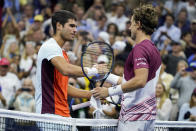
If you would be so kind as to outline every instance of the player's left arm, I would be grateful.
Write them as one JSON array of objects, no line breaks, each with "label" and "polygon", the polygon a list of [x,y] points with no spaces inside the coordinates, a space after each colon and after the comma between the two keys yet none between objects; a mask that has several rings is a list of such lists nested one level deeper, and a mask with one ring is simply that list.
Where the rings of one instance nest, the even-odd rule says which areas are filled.
[{"label": "player's left arm", "polygon": [[73,97],[76,98],[86,98],[90,99],[92,94],[90,91],[79,89],[75,87],[69,85],[68,88],[68,95]]},{"label": "player's left arm", "polygon": [[137,69],[133,72],[135,73],[135,77],[134,77],[122,85],[122,87],[121,87],[123,92],[125,93],[130,92],[136,90],[140,88],[143,88],[145,85],[147,81],[148,77],[148,70],[149,72],[148,68],[139,68],[141,69]]}]

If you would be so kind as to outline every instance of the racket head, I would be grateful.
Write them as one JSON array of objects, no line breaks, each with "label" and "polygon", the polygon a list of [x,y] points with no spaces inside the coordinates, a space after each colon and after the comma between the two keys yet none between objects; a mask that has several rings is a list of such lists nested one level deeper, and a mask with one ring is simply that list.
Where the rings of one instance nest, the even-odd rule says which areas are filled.
[{"label": "racket head", "polygon": [[[112,69],[114,65],[114,55],[113,50],[109,44],[105,42],[101,41],[95,41],[93,42],[92,42],[87,45],[82,53],[81,60],[81,64],[82,70],[85,76],[90,81],[96,81],[94,82],[100,81],[106,79],[112,70]],[[86,67],[91,68],[97,64],[106,64],[107,72],[103,73],[99,73],[95,76],[94,77],[88,76],[87,72],[85,72],[84,68]]]}]

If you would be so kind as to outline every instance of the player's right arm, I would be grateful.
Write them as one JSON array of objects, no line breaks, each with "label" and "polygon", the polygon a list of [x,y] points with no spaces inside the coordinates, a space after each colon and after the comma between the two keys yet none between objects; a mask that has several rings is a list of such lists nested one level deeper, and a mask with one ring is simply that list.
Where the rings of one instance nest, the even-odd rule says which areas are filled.
[{"label": "player's right arm", "polygon": [[60,73],[66,76],[77,76],[81,77],[79,76],[84,76],[82,70],[82,68],[78,66],[68,63],[64,58],[60,56],[57,56],[51,59],[51,62]]}]

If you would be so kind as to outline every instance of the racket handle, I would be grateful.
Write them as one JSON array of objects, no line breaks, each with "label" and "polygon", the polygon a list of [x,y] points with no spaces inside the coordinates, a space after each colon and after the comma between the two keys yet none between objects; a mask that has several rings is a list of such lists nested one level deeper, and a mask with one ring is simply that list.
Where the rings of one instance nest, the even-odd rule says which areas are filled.
[{"label": "racket handle", "polygon": [[90,101],[89,101],[75,105],[72,105],[72,109],[73,111],[83,108],[90,106]]},{"label": "racket handle", "polygon": [[[102,108],[101,107],[101,103],[100,99],[97,99],[96,101],[98,109]],[[100,119],[101,113],[102,112],[98,111],[96,113],[96,119]]]}]

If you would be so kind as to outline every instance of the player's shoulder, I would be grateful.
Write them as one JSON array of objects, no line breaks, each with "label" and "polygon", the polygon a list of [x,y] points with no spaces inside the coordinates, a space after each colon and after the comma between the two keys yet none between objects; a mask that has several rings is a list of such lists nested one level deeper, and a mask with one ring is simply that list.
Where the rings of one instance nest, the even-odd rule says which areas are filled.
[{"label": "player's shoulder", "polygon": [[133,47],[136,49],[134,50],[140,49],[144,49],[145,50],[149,48],[150,46],[154,46],[153,45],[152,41],[148,40],[143,40],[143,41],[135,45],[137,46]]},{"label": "player's shoulder", "polygon": [[41,47],[40,50],[45,50],[43,51],[48,50],[49,50],[57,48],[60,48],[57,43],[54,39],[55,38],[51,38],[47,40],[46,40]]}]

